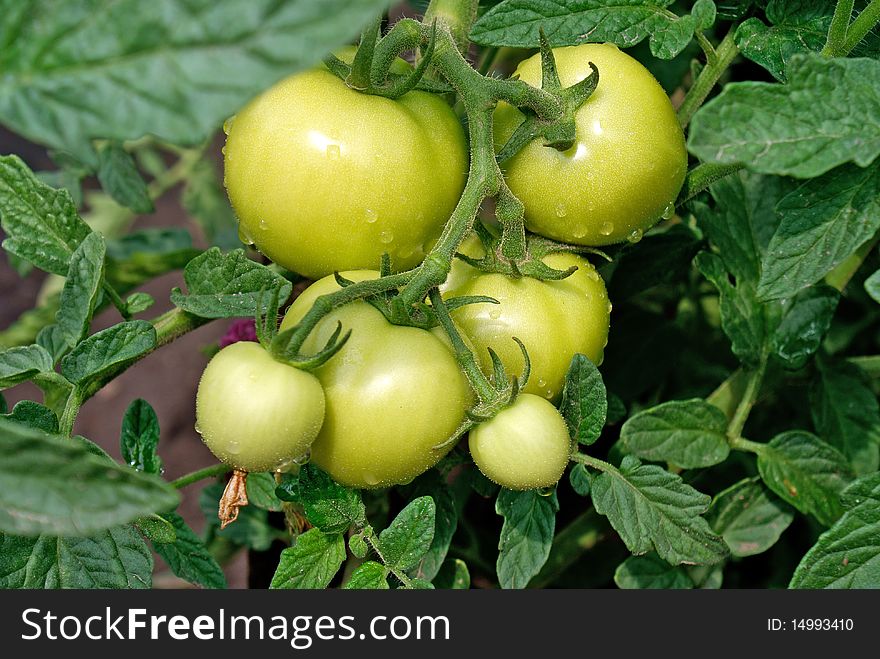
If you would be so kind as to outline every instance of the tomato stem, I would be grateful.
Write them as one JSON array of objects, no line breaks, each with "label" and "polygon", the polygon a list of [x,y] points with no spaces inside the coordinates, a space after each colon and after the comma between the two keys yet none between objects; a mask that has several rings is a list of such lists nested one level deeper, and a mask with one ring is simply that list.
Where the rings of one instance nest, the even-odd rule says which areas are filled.
[{"label": "tomato stem", "polygon": [[748,373],[748,379],[742,397],[739,402],[728,425],[727,432],[728,442],[732,445],[739,439],[752,408],[757,400],[766,371],[767,357],[763,356],[756,368]]},{"label": "tomato stem", "polygon": [[868,33],[872,29],[880,22],[880,0],[872,0],[860,13],[848,28],[846,34],[846,38],[842,50],[842,55],[848,55]]},{"label": "tomato stem", "polygon": [[826,43],[822,51],[822,55],[829,57],[836,57],[844,54],[844,43],[846,40],[848,28],[854,5],[854,0],[838,0],[828,32]]},{"label": "tomato stem", "polygon": [[208,478],[224,475],[233,470],[232,467],[223,463],[218,464],[203,468],[182,476],[170,483],[175,489],[181,489],[195,483]]},{"label": "tomato stem", "polygon": [[717,57],[714,62],[710,61],[704,67],[688,92],[678,111],[679,122],[682,128],[686,127],[694,114],[704,102],[724,72],[732,62],[739,52],[734,40],[734,34],[738,24],[734,24],[730,29],[715,51]]}]

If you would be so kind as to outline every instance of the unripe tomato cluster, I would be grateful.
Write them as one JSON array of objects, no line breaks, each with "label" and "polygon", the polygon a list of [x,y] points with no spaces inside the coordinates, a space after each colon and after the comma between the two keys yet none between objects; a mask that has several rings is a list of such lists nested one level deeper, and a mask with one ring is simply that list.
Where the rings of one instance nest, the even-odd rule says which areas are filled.
[{"label": "unripe tomato cluster", "polygon": [[[288,77],[255,99],[227,124],[224,183],[239,219],[241,238],[283,267],[317,280],[292,303],[282,322],[281,331],[297,326],[320,296],[340,290],[333,273],[355,282],[380,277],[374,269],[386,253],[395,272],[419,265],[461,196],[467,172],[468,148],[460,120],[443,98],[414,90],[396,100],[359,93],[322,67]],[[304,354],[316,354],[340,324],[353,333],[340,351],[310,374],[278,361],[257,343],[236,343],[218,352],[204,372],[197,399],[197,422],[206,444],[222,460],[242,471],[275,470],[306,456],[340,483],[362,489],[406,483],[433,466],[453,447],[449,441],[477,401],[444,331],[394,325],[370,302],[357,301],[331,311],[320,320],[301,347]],[[575,112],[576,142],[564,152],[533,141],[502,165],[508,186],[523,203],[526,227],[536,234],[573,245],[598,246],[639,238],[659,217],[667,217],[683,181],[687,165],[683,135],[668,97],[646,69],[614,46],[592,44],[554,50],[561,83],[569,87],[590,74],[592,62],[601,73],[595,93]],[[514,336],[526,345],[531,364],[531,377],[514,401],[469,431],[468,445],[474,462],[488,478],[511,490],[554,486],[568,463],[572,439],[557,408],[572,357],[579,352],[599,364],[608,338],[611,303],[598,271],[581,255],[568,251],[547,254],[542,261],[553,270],[577,269],[565,279],[548,281],[484,271],[457,259],[441,291],[444,299],[486,295],[499,303],[473,303],[455,310],[451,317],[488,375],[492,371],[491,348],[511,376],[522,373],[526,363]],[[494,117],[496,149],[500,149],[525,116],[516,108],[500,102]],[[521,63],[515,75],[536,87],[542,82],[539,55]],[[484,255],[484,247],[473,235],[459,249],[475,260]]]}]

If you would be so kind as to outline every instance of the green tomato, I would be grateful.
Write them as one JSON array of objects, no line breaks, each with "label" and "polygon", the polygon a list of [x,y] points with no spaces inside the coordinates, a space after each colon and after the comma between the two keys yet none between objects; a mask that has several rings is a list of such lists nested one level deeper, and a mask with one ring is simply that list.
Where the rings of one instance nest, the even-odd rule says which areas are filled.
[{"label": "green tomato", "polygon": [[[472,392],[441,329],[431,331],[390,324],[379,311],[366,302],[358,301],[337,309],[324,317],[310,334],[303,347],[305,354],[318,352],[341,321],[344,330],[352,330],[351,337],[339,353],[314,372],[324,387],[327,403],[324,424],[311,449],[311,460],[341,484],[359,488],[374,488],[406,483],[436,464],[451,447],[433,448],[449,439],[462,422],[473,401]],[[314,283],[297,298],[288,311],[281,326],[282,331],[297,324],[309,310],[317,297],[339,289],[333,277],[329,276]],[[379,277],[375,271],[341,272],[343,277],[354,280]]]},{"label": "green tomato", "polygon": [[[636,241],[661,217],[670,218],[687,170],[687,155],[683,133],[673,107],[661,86],[640,63],[611,44],[585,44],[553,50],[561,82],[567,87],[587,77],[591,71],[589,62],[593,62],[599,70],[599,83],[593,94],[576,112],[576,143],[563,153],[535,139],[503,165],[509,188],[524,203],[526,226],[535,233],[569,243],[598,246],[629,240]],[[495,117],[496,148],[500,148],[524,118],[518,109],[506,104],[499,104]],[[538,54],[521,63],[514,74],[533,86],[541,84],[541,62]]]},{"label": "green tomato", "polygon": [[240,220],[240,236],[279,265],[313,279],[341,270],[376,267],[387,252],[396,271],[413,267],[424,258],[424,245],[440,233],[463,189],[469,159],[462,126],[452,109],[439,96],[415,90],[396,100],[356,92],[323,67],[289,76],[255,99],[226,124],[225,183],[229,198]]},{"label": "green tomato", "polygon": [[[555,253],[542,259],[550,267],[563,271],[575,265],[577,270],[566,279],[555,281],[541,281],[528,277],[513,279],[501,274],[482,272],[458,260],[454,264],[443,290],[445,298],[464,296],[487,296],[498,300],[500,304],[482,303],[466,305],[452,312],[453,318],[475,348],[484,372],[492,373],[492,362],[488,351],[490,347],[497,353],[509,375],[520,375],[524,367],[523,356],[513,337],[520,339],[526,347],[531,361],[531,374],[524,391],[553,400],[560,398],[571,359],[577,353],[583,354],[596,364],[600,364],[608,337],[611,306],[603,280],[593,266],[585,259],[572,253]],[[479,256],[483,249],[469,239],[459,250],[470,256]]]},{"label": "green tomato", "polygon": [[223,462],[243,471],[258,472],[279,469],[307,453],[322,425],[325,409],[325,396],[318,379],[313,375],[277,361],[260,345],[254,342],[238,342],[224,348],[213,357],[204,371],[199,384],[196,403],[197,430],[212,453]]},{"label": "green tomato", "polygon": [[504,409],[493,418],[480,424],[469,432],[469,448],[474,461],[483,474],[495,483],[512,490],[526,490],[552,486],[560,479],[569,461],[571,442],[567,426],[559,411],[544,398],[529,394],[520,394],[511,406]]}]

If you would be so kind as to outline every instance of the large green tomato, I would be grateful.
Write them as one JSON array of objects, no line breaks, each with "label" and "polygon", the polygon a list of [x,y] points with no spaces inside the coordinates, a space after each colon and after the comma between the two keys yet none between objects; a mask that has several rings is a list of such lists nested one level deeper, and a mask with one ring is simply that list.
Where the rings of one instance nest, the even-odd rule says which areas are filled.
[{"label": "large green tomato", "polygon": [[240,236],[281,266],[315,279],[340,270],[377,267],[384,252],[390,254],[395,270],[411,268],[423,260],[425,244],[440,234],[463,189],[469,161],[463,130],[453,110],[438,96],[415,90],[396,100],[356,92],[324,68],[305,71],[284,79],[252,101],[227,124],[228,135],[225,148],[225,186],[240,221]]},{"label": "large green tomato", "polygon": [[493,418],[480,424],[469,432],[469,448],[475,463],[486,477],[508,489],[525,490],[552,486],[560,479],[569,460],[571,441],[566,423],[554,406],[545,399],[529,394],[520,394],[511,406],[504,409]]},{"label": "large green tomato", "polygon": [[211,359],[200,380],[196,404],[197,429],[208,447],[218,459],[240,470],[258,472],[278,469],[307,453],[324,420],[325,396],[316,376],[277,361],[256,342],[238,342],[224,348]]},{"label": "large green tomato", "polygon": [[[475,348],[484,372],[491,373],[492,369],[489,346],[497,353],[509,375],[520,375],[524,367],[522,352],[512,337],[518,337],[526,347],[531,361],[531,375],[524,391],[554,400],[560,396],[572,357],[577,353],[583,354],[596,364],[600,363],[608,337],[611,306],[603,280],[592,265],[585,259],[572,253],[555,253],[547,256],[542,260],[551,267],[562,271],[576,265],[577,270],[566,279],[555,281],[541,281],[528,277],[513,279],[501,274],[483,273],[457,259],[443,289],[444,297],[487,296],[498,300],[500,304],[483,303],[466,305],[452,312],[453,318]],[[481,248],[470,239],[460,250],[471,256],[480,256]]]},{"label": "large green tomato", "polygon": [[[593,62],[599,70],[599,83],[593,94],[576,112],[576,143],[563,153],[535,139],[503,165],[510,189],[524,203],[526,226],[535,233],[569,243],[598,246],[629,240],[634,242],[661,217],[670,217],[686,173],[687,156],[683,134],[674,110],[662,87],[640,63],[611,44],[585,44],[553,50],[561,82],[567,87],[587,77],[591,71],[589,62]],[[500,103],[495,115],[496,147],[501,148],[524,116],[510,105]],[[539,54],[521,63],[515,73],[526,82],[537,86],[541,84],[541,64]]]},{"label": "large green tomato", "polygon": [[[344,330],[353,330],[350,339],[337,355],[315,371],[324,389],[327,403],[324,424],[311,449],[311,460],[341,484],[359,488],[375,488],[408,482],[437,463],[451,447],[438,450],[432,448],[447,440],[459,426],[473,401],[471,389],[441,331],[429,331],[390,324],[380,312],[366,302],[359,301],[345,306],[325,316],[312,332],[302,348],[305,353],[318,352],[341,321]],[[282,331],[294,326],[308,311],[317,297],[339,289],[331,275],[316,282],[300,295],[290,307],[281,326]],[[378,277],[377,272],[342,272],[343,277],[354,280]]]}]

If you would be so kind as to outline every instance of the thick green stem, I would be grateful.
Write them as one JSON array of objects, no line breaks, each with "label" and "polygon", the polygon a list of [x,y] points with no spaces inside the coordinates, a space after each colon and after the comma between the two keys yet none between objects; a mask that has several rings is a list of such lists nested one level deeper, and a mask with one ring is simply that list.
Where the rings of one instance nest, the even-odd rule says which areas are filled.
[{"label": "thick green stem", "polygon": [[430,25],[435,19],[439,25],[445,25],[449,30],[457,47],[462,53],[467,54],[470,43],[468,37],[471,27],[476,19],[479,4],[479,0],[431,0],[424,17],[424,23]]},{"label": "thick green stem", "polygon": [[730,442],[730,447],[736,450],[753,453],[760,456],[766,449],[767,445],[756,442],[740,437],[739,437]]},{"label": "thick green stem", "polygon": [[872,29],[880,22],[880,0],[872,0],[851,24],[847,30],[846,37],[842,50],[842,55],[848,55],[868,33]]},{"label": "thick green stem", "polygon": [[680,206],[708,188],[715,182],[741,170],[744,166],[740,164],[724,164],[704,163],[695,167],[688,172],[683,186],[676,201],[676,207]]},{"label": "thick green stem", "polygon": [[724,72],[739,52],[734,40],[736,25],[733,25],[715,51],[716,57],[714,62],[708,62],[695,81],[678,110],[679,123],[684,128],[689,122],[695,113],[701,106]]},{"label": "thick green stem", "polygon": [[230,472],[233,468],[231,466],[221,463],[186,474],[170,483],[175,489],[180,489],[205,479],[220,476]]},{"label": "thick green stem", "polygon": [[732,443],[739,439],[752,408],[757,400],[763,381],[767,363],[766,357],[763,357],[756,369],[748,373],[748,378],[743,395],[728,425],[727,432],[728,441]]},{"label": "thick green stem", "polygon": [[880,235],[875,235],[874,237],[863,244],[849,257],[839,264],[825,276],[825,283],[842,293],[851,279],[861,266],[864,261],[880,240]]},{"label": "thick green stem", "polygon": [[430,292],[430,298],[432,306],[441,325],[452,343],[458,361],[470,384],[482,402],[493,402],[497,397],[497,393],[481,370],[474,354],[462,339],[453,322],[438,289],[434,288]]},{"label": "thick green stem", "polygon": [[81,406],[84,401],[84,396],[82,390],[75,386],[69,393],[63,412],[59,421],[59,434],[64,437],[71,437],[74,424]]},{"label": "thick green stem", "polygon": [[827,57],[836,57],[845,54],[843,50],[848,28],[854,5],[854,0],[838,0],[835,10],[828,32],[826,43],[821,53]]},{"label": "thick green stem", "polygon": [[604,472],[613,473],[619,473],[619,470],[612,464],[582,453],[573,453],[570,458],[573,461],[593,468]]}]

